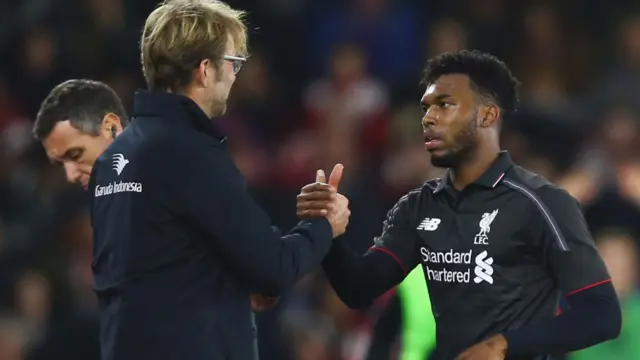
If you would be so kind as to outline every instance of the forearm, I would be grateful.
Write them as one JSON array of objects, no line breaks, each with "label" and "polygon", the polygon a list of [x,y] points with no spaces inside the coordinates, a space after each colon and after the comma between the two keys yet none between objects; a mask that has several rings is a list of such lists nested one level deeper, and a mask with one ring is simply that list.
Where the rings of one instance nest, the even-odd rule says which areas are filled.
[{"label": "forearm", "polygon": [[544,323],[525,327],[508,332],[504,334],[508,344],[508,357],[563,354],[572,351],[583,349],[617,337],[621,327],[621,313],[618,301],[612,284],[608,282],[583,291],[568,297],[571,309]]},{"label": "forearm", "polygon": [[279,233],[274,233],[275,241],[271,242],[263,239],[267,246],[257,247],[253,249],[248,248],[249,244],[245,243],[245,253],[251,253],[251,255],[236,260],[244,263],[253,261],[253,263],[246,264],[247,268],[253,270],[249,277],[250,291],[265,295],[274,296],[293,286],[300,278],[314,270],[320,263],[331,245],[331,225],[323,218],[301,222],[282,238]]},{"label": "forearm", "polygon": [[350,249],[344,240],[340,239],[334,241],[330,250],[323,262],[323,267],[329,281],[338,295],[346,305],[352,308],[364,308],[370,306],[375,299],[401,281],[404,276],[402,269],[392,257],[380,251],[371,251],[363,255],[357,255]]}]

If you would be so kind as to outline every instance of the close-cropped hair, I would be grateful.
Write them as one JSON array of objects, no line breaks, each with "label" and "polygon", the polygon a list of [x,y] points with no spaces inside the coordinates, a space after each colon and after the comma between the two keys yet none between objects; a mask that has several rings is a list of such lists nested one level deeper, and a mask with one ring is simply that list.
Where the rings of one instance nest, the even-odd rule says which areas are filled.
[{"label": "close-cropped hair", "polygon": [[464,50],[456,52],[442,54],[427,61],[423,74],[422,84],[427,86],[434,83],[441,75],[460,74],[467,75],[473,89],[480,97],[494,102],[502,109],[508,112],[516,111],[519,100],[518,90],[519,82],[513,75],[505,63],[492,55],[475,50]]},{"label": "close-cropped hair", "polygon": [[112,113],[119,117],[123,127],[127,125],[128,121],[127,115],[121,100],[113,89],[106,84],[98,81],[86,79],[72,79],[58,85],[52,89],[41,105],[32,130],[34,137],[41,142],[48,137],[57,123],[68,120],[73,127],[84,133],[96,136],[100,134],[100,129],[104,118],[107,114]]}]

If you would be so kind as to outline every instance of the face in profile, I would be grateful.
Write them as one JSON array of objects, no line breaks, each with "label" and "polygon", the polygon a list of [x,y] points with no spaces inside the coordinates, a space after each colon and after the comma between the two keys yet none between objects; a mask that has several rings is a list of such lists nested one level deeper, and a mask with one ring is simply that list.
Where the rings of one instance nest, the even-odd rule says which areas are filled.
[{"label": "face in profile", "polygon": [[113,140],[105,134],[102,134],[97,136],[85,133],[73,127],[69,120],[58,122],[53,129],[48,137],[43,140],[43,145],[48,156],[51,161],[62,165],[65,171],[67,182],[76,183],[87,189],[92,168],[95,161],[109,145]]},{"label": "face in profile", "polygon": [[471,86],[468,76],[460,74],[442,75],[433,83],[428,86],[421,100],[424,115],[422,120],[425,145],[431,156],[431,161],[434,166],[441,167],[454,167],[468,159],[477,146],[478,130],[477,118],[478,114],[478,106],[477,97]]},{"label": "face in profile", "polygon": [[[211,69],[213,76],[207,76],[207,87],[209,90],[209,102],[211,107],[210,114],[213,117],[222,115],[226,112],[228,99],[233,85],[236,79],[236,73],[234,70],[234,62],[230,60],[223,60],[221,66],[217,69]],[[236,51],[233,39],[230,36],[226,48],[225,55],[236,56]],[[212,63],[210,66],[213,67]]]}]

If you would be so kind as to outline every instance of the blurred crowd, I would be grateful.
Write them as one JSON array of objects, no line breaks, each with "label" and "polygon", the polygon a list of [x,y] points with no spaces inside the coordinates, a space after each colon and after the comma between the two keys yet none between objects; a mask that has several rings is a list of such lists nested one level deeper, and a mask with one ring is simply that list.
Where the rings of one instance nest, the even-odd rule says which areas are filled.
[{"label": "blurred crowd", "polygon": [[[461,49],[481,49],[506,61],[521,81],[521,110],[504,121],[502,145],[520,165],[539,173],[566,189],[583,204],[586,218],[611,273],[623,305],[625,321],[621,341],[568,357],[576,359],[640,359],[640,307],[637,248],[640,244],[640,17],[631,0],[510,1],[506,0],[235,0],[228,3],[248,11],[252,56],[238,76],[226,116],[218,120],[229,137],[230,147],[256,198],[282,230],[295,225],[295,196],[303,185],[314,180],[316,168],[328,170],[338,161],[346,165],[341,191],[350,198],[353,215],[346,236],[356,250],[364,252],[381,229],[382,217],[401,195],[442,171],[431,166],[421,138],[421,67],[429,56]],[[92,232],[87,211],[87,194],[65,183],[63,171],[48,162],[41,146],[31,139],[30,128],[41,102],[53,85],[70,78],[93,78],[111,84],[130,110],[133,93],[144,85],[139,63],[138,42],[142,25],[157,0],[4,0],[0,2],[0,262],[0,360],[98,360],[96,304],[91,287]],[[387,294],[367,311],[351,311],[341,303],[320,272],[310,275],[280,301],[279,307],[258,316],[262,360],[367,360],[371,330],[393,293]],[[393,360],[393,350],[379,357]]]}]

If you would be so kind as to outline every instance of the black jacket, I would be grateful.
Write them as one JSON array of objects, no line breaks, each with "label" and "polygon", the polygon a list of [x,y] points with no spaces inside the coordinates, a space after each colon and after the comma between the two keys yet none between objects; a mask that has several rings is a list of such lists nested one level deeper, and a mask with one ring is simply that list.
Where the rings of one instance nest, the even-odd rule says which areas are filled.
[{"label": "black jacket", "polygon": [[253,336],[249,292],[276,294],[291,286],[301,277],[319,265],[331,246],[332,230],[326,218],[301,223],[283,237],[271,227],[270,220],[246,192],[244,180],[225,148],[225,140],[214,124],[193,101],[183,96],[164,93],[139,92],[135,96],[133,121],[99,158],[93,168],[90,187],[93,193],[92,214],[95,241],[93,267],[95,290],[98,296],[101,314],[101,343],[103,360],[218,360],[253,360]]}]

